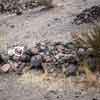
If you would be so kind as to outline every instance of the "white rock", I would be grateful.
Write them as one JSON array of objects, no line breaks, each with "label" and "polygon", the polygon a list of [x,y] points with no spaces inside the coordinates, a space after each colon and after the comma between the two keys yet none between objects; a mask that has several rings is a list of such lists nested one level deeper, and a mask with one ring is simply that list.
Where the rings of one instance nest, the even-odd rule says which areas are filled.
[{"label": "white rock", "polygon": [[13,56],[15,53],[14,49],[9,49],[8,51],[8,55],[11,56]]}]

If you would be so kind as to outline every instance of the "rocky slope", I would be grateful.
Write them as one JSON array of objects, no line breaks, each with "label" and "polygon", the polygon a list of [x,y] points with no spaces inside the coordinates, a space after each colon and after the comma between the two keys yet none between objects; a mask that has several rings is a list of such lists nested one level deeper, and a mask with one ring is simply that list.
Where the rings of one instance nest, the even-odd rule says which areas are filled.
[{"label": "rocky slope", "polygon": [[29,46],[32,46],[35,41],[47,40],[54,41],[71,41],[70,32],[75,32],[86,29],[88,28],[86,27],[91,25],[84,25],[84,24],[79,26],[75,25],[72,24],[72,21],[76,14],[80,13],[83,9],[90,7],[94,5],[98,5],[100,2],[99,0],[79,0],[69,0],[71,1],[65,0],[54,0],[54,4],[56,4],[60,6],[47,10],[41,10],[42,7],[38,7],[32,10],[30,10],[24,11],[24,12],[21,16],[17,16],[14,14],[8,15],[10,14],[1,14],[0,17],[0,33],[5,33],[5,36],[3,36],[4,40],[6,40],[7,45],[10,46],[17,44],[25,44]]}]

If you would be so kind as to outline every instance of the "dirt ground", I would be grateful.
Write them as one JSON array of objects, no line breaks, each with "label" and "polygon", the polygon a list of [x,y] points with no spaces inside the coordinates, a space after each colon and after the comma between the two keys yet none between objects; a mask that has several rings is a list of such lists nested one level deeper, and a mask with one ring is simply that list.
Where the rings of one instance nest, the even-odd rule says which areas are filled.
[{"label": "dirt ground", "polygon": [[52,79],[48,80],[42,80],[42,75],[35,71],[33,71],[30,73],[28,72],[21,76],[18,76],[13,73],[10,74],[0,75],[0,100],[100,100],[100,88],[97,88],[97,89],[93,87],[87,89],[85,88],[80,87],[71,83],[71,77],[65,80],[61,78]]},{"label": "dirt ground", "polygon": [[[0,33],[4,33],[6,34],[1,37],[4,39],[4,43],[9,47],[13,45],[28,45],[29,47],[33,46],[35,42],[40,41],[46,40],[55,41],[71,41],[70,31],[71,32],[77,32],[85,30],[91,26],[93,25],[88,25],[84,24],[79,26],[74,25],[71,23],[73,18],[76,14],[80,12],[87,7],[94,5],[100,4],[100,0],[55,0],[59,6],[54,8],[47,11],[40,11],[41,7],[32,10],[26,11],[25,11],[23,15],[19,16],[13,15],[5,15],[7,14],[0,15]],[[41,75],[37,75],[37,71],[32,71],[31,75],[27,73],[26,74],[22,76],[18,76],[13,73],[0,75],[0,100],[100,100],[100,88],[95,89],[94,87],[89,88],[84,90],[79,87],[71,85],[70,80],[68,81],[69,83],[63,81],[65,80],[61,79],[58,79],[50,81],[51,80],[45,81],[41,80]]]}]

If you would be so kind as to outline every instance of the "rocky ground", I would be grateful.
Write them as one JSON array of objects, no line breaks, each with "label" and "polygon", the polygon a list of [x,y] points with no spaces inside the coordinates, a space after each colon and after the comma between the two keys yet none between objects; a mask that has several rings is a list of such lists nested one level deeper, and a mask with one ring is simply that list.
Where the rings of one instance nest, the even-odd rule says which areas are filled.
[{"label": "rocky ground", "polygon": [[75,25],[72,24],[73,18],[74,18],[76,14],[80,13],[81,11],[87,7],[90,7],[94,5],[94,4],[98,4],[100,2],[97,0],[89,0],[85,1],[81,0],[74,1],[76,0],[67,1],[57,0],[57,1],[55,0],[56,3],[54,4],[60,5],[57,7],[56,5],[56,7],[49,10],[45,10],[41,11],[41,7],[36,8],[32,10],[25,11],[23,15],[19,16],[17,16],[14,14],[9,15],[6,14],[0,15],[0,31],[1,33],[5,33],[4,39],[6,38],[7,45],[9,46],[17,44],[28,44],[28,46],[31,46],[35,43],[33,42],[46,40],[55,41],[71,41],[70,32],[76,32],[81,30],[88,29],[86,28],[91,26],[89,25],[84,24],[79,26]]},{"label": "rocky ground", "polygon": [[[90,7],[94,5],[99,5],[100,1],[98,0],[55,0],[54,3],[58,5],[51,9],[47,10],[41,10],[42,7],[38,7],[32,10],[28,10],[23,13],[22,15],[18,16],[14,14],[1,14],[0,17],[0,27],[1,43],[5,45],[6,43],[7,47],[11,47],[13,45],[27,45],[31,48],[33,46],[35,42],[40,41],[46,40],[53,41],[71,41],[70,31],[71,32],[73,32],[86,31],[87,29],[92,27],[92,25],[88,24],[77,25],[73,24],[72,23],[74,17],[84,9]],[[76,86],[69,85],[62,80],[58,79],[55,81],[41,81],[40,76],[39,78],[36,72],[31,72],[35,74],[31,74],[34,76],[27,75],[23,76],[16,76],[16,75],[11,73],[11,74],[0,75],[0,100],[34,100],[32,99],[39,100],[64,100],[68,99],[71,100],[75,99],[84,100],[99,100],[100,98],[100,89],[90,88],[85,90],[80,88]],[[30,76],[32,78],[29,80]]]}]

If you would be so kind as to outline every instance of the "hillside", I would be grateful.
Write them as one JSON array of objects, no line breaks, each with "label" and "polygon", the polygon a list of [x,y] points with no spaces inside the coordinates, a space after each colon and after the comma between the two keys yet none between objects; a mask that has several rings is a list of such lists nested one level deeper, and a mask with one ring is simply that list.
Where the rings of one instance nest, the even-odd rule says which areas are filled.
[{"label": "hillside", "polygon": [[14,14],[5,14],[5,13],[0,15],[0,32],[6,34],[6,41],[8,45],[8,46],[17,45],[15,44],[19,45],[23,44],[25,45],[32,46],[34,42],[46,40],[55,41],[71,41],[70,32],[77,32],[81,31],[86,30],[89,25],[90,27],[90,24],[84,25],[86,24],[78,25],[72,24],[73,19],[75,16],[76,15],[82,11],[83,9],[88,8],[94,5],[99,5],[100,1],[98,0],[61,0],[54,0],[54,5],[58,5],[59,6],[54,6],[56,7],[48,10],[41,10],[42,6],[40,7],[35,8],[30,10],[25,10],[23,14],[19,16],[17,16]]}]

